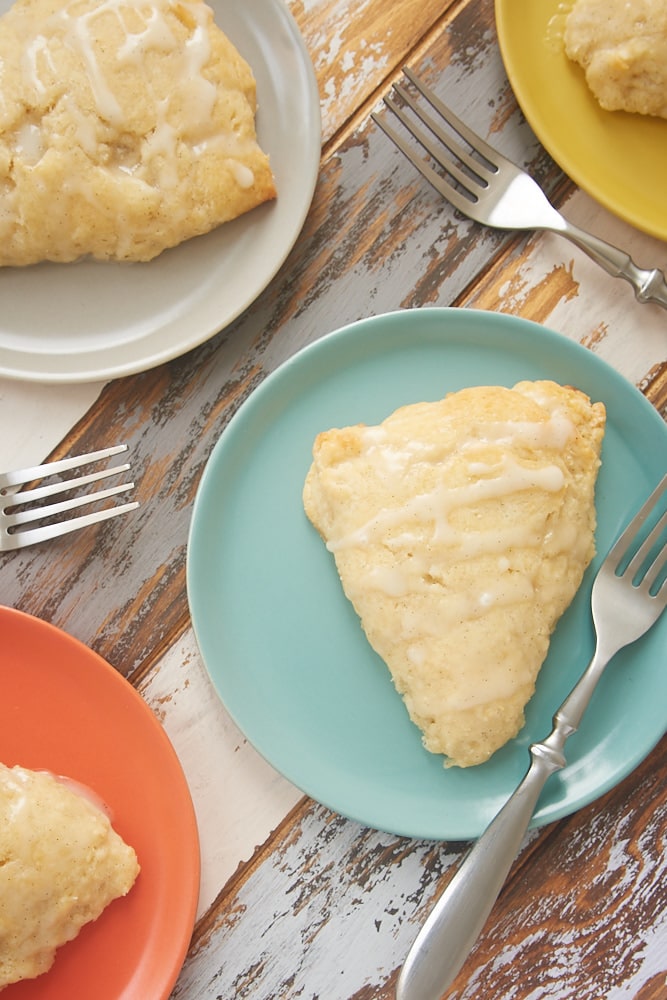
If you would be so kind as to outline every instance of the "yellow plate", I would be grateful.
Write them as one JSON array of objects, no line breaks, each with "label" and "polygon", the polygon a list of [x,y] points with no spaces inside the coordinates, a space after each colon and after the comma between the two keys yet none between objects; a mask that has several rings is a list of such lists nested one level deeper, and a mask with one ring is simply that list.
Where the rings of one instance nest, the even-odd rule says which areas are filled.
[{"label": "yellow plate", "polygon": [[563,52],[562,35],[566,5],[560,0],[495,0],[496,22],[501,52],[507,74],[520,106],[534,132],[555,161],[583,189],[612,212],[645,232],[662,239],[667,239],[667,119],[602,110],[588,88],[582,69],[569,60]]}]

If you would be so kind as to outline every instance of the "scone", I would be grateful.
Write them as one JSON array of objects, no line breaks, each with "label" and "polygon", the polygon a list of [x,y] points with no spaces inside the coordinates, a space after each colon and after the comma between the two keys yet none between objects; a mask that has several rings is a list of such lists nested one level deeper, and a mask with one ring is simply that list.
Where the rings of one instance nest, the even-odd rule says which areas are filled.
[{"label": "scone", "polygon": [[547,381],[518,383],[514,388],[476,386],[448,395],[442,401],[417,403],[399,409],[377,426],[358,425],[319,433],[303,492],[305,512],[332,552],[345,593],[354,606],[370,644],[384,660],[427,749],[462,767],[480,764],[518,733],[555,625],[571,601],[594,552],[594,492],[605,421],[605,407],[576,390]]},{"label": "scone", "polygon": [[577,0],[567,17],[565,29],[565,50],[568,57],[584,69],[588,86],[604,110],[622,110],[667,118],[667,0]]},{"label": "scone", "polygon": [[0,989],[12,983],[44,973],[53,965],[57,948],[76,937],[83,925],[98,918],[109,903],[129,892],[138,875],[139,867],[135,853],[114,830],[106,814],[88,799],[50,774],[0,764]]},{"label": "scone", "polygon": [[201,0],[117,0],[18,0],[0,20],[0,265],[27,265],[43,260],[66,262],[88,255],[101,260],[147,261],[176,244],[208,231],[277,196],[269,160],[258,144],[255,127],[256,87],[251,69],[213,20],[213,11]]}]

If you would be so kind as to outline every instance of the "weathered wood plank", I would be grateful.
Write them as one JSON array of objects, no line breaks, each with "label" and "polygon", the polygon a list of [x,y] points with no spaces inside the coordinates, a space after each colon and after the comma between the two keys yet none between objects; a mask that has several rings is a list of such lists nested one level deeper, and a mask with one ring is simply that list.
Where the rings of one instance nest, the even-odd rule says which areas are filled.
[{"label": "weathered wood plank", "polygon": [[200,833],[201,877],[198,916],[204,914],[215,900],[222,888],[244,863],[249,862],[258,846],[264,844],[302,797],[302,793],[276,772],[249,744],[225,711],[205,671],[197,650],[193,634],[190,629],[180,641],[173,645],[139,686],[139,691],[161,722],[177,753],[190,788]]},{"label": "weathered wood plank", "polygon": [[415,931],[404,915],[416,908],[427,871],[443,873],[460,857],[461,846],[436,847],[429,843],[415,844],[362,828],[314,805],[304,812],[301,822],[275,846],[271,857],[240,886],[233,898],[222,903],[206,922],[174,991],[174,1000],[217,996],[226,998],[325,997],[330,1000],[374,993],[359,993],[391,976],[398,955],[406,950]]},{"label": "weathered wood plank", "polygon": [[[548,234],[529,239],[522,254],[485,275],[464,301],[467,306],[513,313],[541,323],[572,339],[578,340],[638,385],[650,370],[667,360],[667,312],[655,304],[638,304],[629,283],[607,274],[581,251],[560,236]],[[667,268],[667,244],[640,233],[631,226],[601,209],[582,191],[565,200],[562,211],[571,221],[634,256],[639,266]]]},{"label": "weathered wood plank", "polygon": [[590,999],[667,995],[667,863],[664,846],[667,835],[667,795],[653,777],[667,765],[666,739],[640,768],[601,801],[556,828],[543,842],[536,863],[525,866],[500,899],[491,923],[457,981],[455,995],[460,998],[524,996]]},{"label": "weathered wood plank", "polygon": [[299,26],[312,60],[319,87],[322,116],[323,139],[326,145],[338,132],[347,130],[351,114],[362,106],[395,68],[401,66],[410,52],[452,4],[438,0],[402,0],[402,4],[387,4],[385,0],[339,0],[335,3],[322,0],[289,0],[289,7]]},{"label": "weathered wood plank", "polygon": [[[448,881],[464,847],[399,839],[364,829],[312,803],[227,899],[222,897],[199,930],[173,996],[174,1000],[268,998],[325,997],[329,1000],[390,1000],[402,959],[438,892]],[[663,848],[667,829],[667,792],[653,777],[667,766],[667,739],[663,741],[636,772],[599,801],[536,835],[515,867],[484,932],[448,996],[464,1000],[525,1000],[610,1000],[614,997],[660,996],[667,973],[667,859]]]}]

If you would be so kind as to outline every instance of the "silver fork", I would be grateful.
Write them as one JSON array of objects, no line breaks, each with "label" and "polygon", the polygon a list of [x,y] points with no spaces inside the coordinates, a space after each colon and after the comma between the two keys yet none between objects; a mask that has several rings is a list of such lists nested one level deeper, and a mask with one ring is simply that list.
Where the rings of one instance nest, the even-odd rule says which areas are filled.
[{"label": "silver fork", "polygon": [[596,649],[590,664],[554,716],[552,733],[543,741],[530,746],[531,763],[526,776],[468,854],[458,871],[435,905],[410,950],[397,983],[396,1000],[439,1000],[462,966],[483,927],[521,845],[541,791],[548,777],[566,765],[563,749],[567,738],[576,731],[605,666],[618,651],[641,637],[658,619],[667,604],[667,480],[665,476],[610,550],[597,573],[592,590],[592,613],[596,634]]},{"label": "silver fork", "polygon": [[104,460],[127,450],[127,445],[119,445],[91,453],[8,473],[0,473],[0,551],[11,551],[50,539],[101,521],[121,515],[140,506],[136,501],[104,507],[89,513],[44,524],[30,528],[25,526],[64,514],[88,504],[96,503],[127,492],[135,486],[133,482],[72,496],[54,503],[42,504],[43,499],[64,494],[129,470],[129,463],[110,467],[20,491],[21,486]]},{"label": "silver fork", "polygon": [[[429,182],[461,213],[479,223],[498,229],[547,230],[562,235],[575,244],[612,276],[625,279],[632,285],[637,300],[642,303],[653,302],[667,309],[667,284],[663,272],[658,269],[647,270],[637,267],[628,254],[568,222],[551,204],[542,190],[530,176],[499,153],[461,121],[407,66],[403,72],[420,95],[440,117],[436,119],[402,84],[395,84],[393,89],[399,100],[389,94],[385,99],[386,106],[400,121],[411,136],[428,152],[439,169],[435,169],[405,138],[376,113],[372,113],[372,118]],[[444,123],[465,142],[470,150],[465,149],[444,127]],[[417,121],[426,126],[428,133],[418,126]]]}]

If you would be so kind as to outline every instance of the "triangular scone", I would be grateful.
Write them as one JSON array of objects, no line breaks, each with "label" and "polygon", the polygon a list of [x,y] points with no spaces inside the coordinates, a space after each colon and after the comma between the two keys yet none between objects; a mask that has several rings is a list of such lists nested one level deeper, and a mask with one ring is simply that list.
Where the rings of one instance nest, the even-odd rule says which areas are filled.
[{"label": "triangular scone", "polygon": [[140,870],[135,853],[114,830],[106,814],[86,797],[50,774],[0,764],[0,987],[42,974],[52,966],[57,948],[76,937],[83,925],[98,918],[107,905],[130,890]]},{"label": "triangular scone", "polygon": [[358,614],[371,646],[383,657],[428,750],[445,755],[448,763],[466,766],[482,763],[519,731],[555,624],[569,604],[594,553],[594,491],[606,411],[578,391],[543,381],[518,383],[514,388],[488,387],[466,388],[439,401],[401,407],[378,426],[359,425],[320,433],[304,489],[305,511],[332,551],[345,592]]},{"label": "triangular scone", "polygon": [[30,0],[18,0],[0,20],[0,265],[26,265],[42,260],[67,262],[88,254],[99,259],[146,261],[186,239],[205,233],[276,196],[269,160],[257,143],[255,127],[256,95],[252,70],[213,21],[213,11],[201,0]]}]

